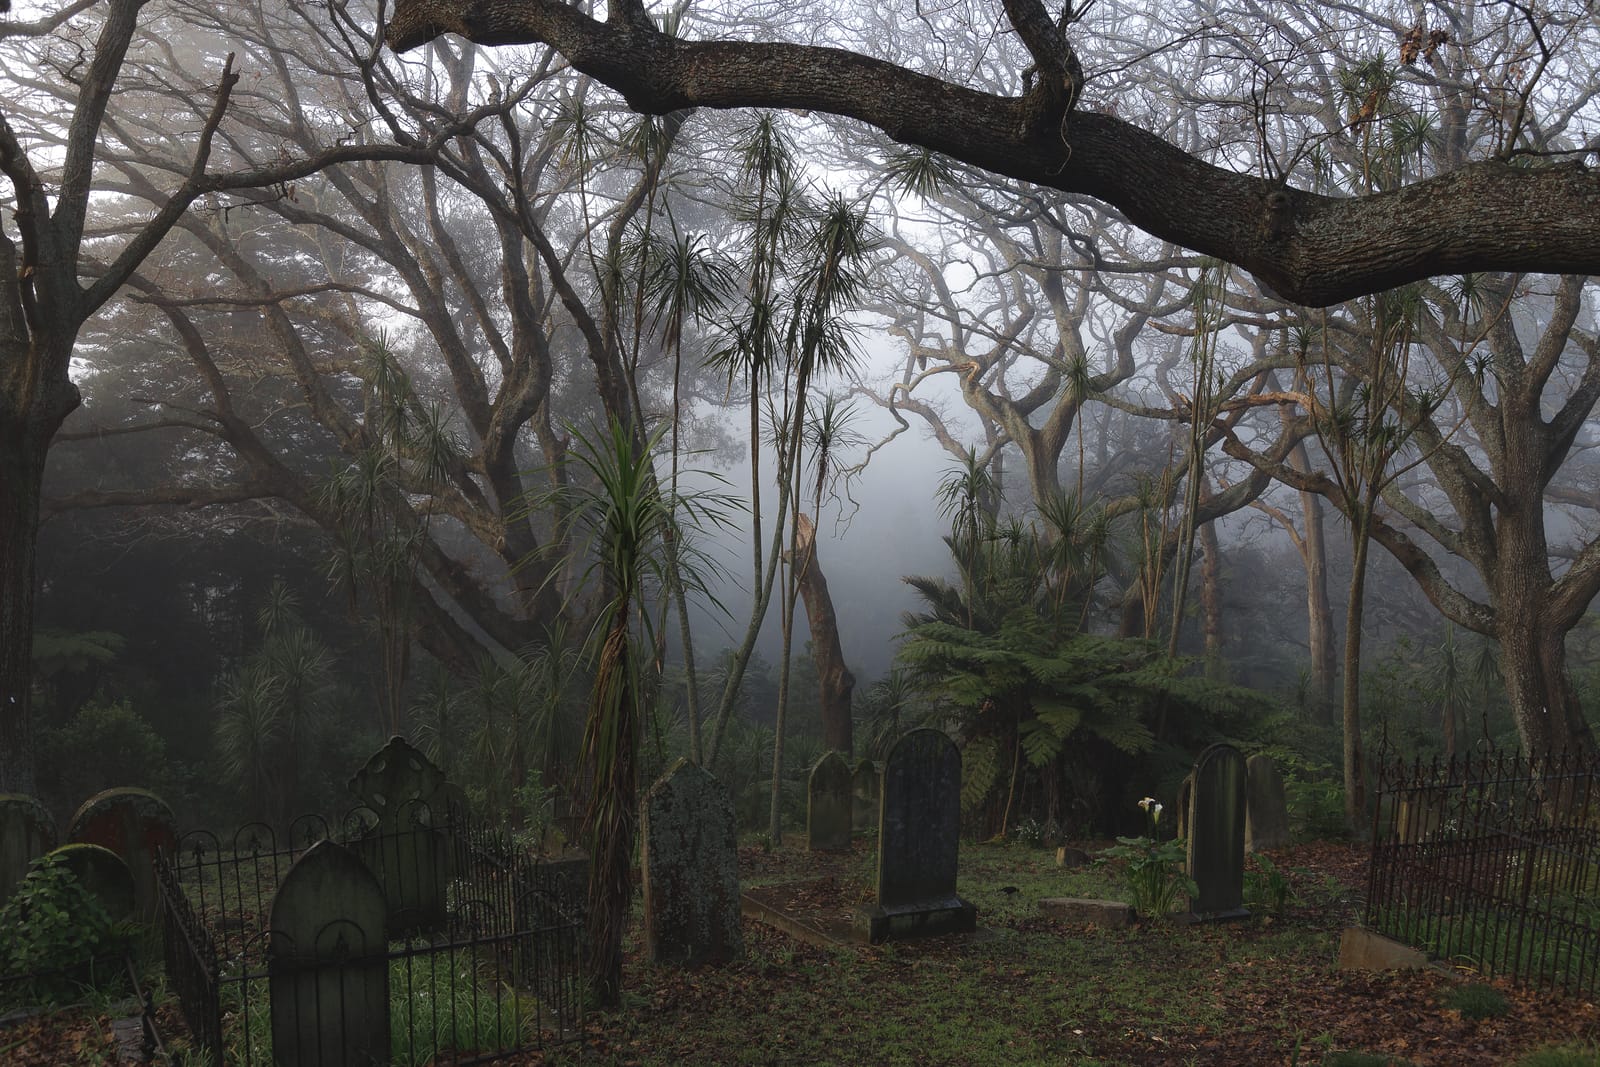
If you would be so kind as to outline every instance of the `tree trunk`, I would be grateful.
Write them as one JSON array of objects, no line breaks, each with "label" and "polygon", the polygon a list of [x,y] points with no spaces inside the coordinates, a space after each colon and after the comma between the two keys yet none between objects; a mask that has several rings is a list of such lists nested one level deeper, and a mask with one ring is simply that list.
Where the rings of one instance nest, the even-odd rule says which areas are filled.
[{"label": "tree trunk", "polygon": [[1586,722],[1566,665],[1565,635],[1540,617],[1527,618],[1503,597],[1499,604],[1501,665],[1510,704],[1526,754],[1541,757],[1573,749],[1591,753],[1595,747],[1593,734]]},{"label": "tree trunk", "polygon": [[799,518],[799,537],[797,551],[804,562],[799,574],[799,591],[806,608],[811,636],[813,657],[818,676],[820,713],[825,748],[839,751],[847,757],[853,755],[852,696],[855,679],[845,663],[839,635],[837,620],[826,580],[817,557],[814,525],[803,513]]},{"label": "tree trunk", "polygon": [[1360,668],[1365,576],[1370,540],[1365,522],[1353,522],[1352,574],[1347,609],[1344,657],[1343,714],[1343,773],[1346,821],[1351,835],[1359,840],[1366,835],[1366,794],[1360,710]]},{"label": "tree trunk", "polygon": [[[1317,722],[1332,724],[1336,677],[1333,616],[1328,592],[1327,559],[1322,498],[1319,493],[1302,491],[1300,495],[1303,512],[1304,530],[1302,544],[1306,573],[1306,599],[1312,682],[1312,713]],[[1292,451],[1289,457],[1289,466],[1302,471],[1310,470],[1303,443]]]},{"label": "tree trunk", "polygon": [[1220,546],[1214,523],[1207,522],[1200,528],[1199,537],[1202,553],[1201,584],[1201,600],[1203,620],[1205,665],[1208,676],[1221,677],[1227,668],[1223,659],[1223,632]]}]

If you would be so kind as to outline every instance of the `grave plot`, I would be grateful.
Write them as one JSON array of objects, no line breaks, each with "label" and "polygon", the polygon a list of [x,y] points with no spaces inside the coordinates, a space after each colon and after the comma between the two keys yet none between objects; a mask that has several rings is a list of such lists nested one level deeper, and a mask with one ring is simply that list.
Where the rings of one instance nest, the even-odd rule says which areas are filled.
[{"label": "grave plot", "polygon": [[430,778],[411,747],[392,741],[352,783],[359,796],[364,785],[382,803],[361,805],[336,828],[316,816],[295,820],[288,841],[280,842],[269,826],[252,825],[223,840],[209,833],[187,834],[155,863],[169,980],[195,1045],[216,1062],[245,1065],[473,1064],[563,1043],[579,1035],[583,916],[566,871],[528,858],[504,829],[469,819],[449,784]]}]

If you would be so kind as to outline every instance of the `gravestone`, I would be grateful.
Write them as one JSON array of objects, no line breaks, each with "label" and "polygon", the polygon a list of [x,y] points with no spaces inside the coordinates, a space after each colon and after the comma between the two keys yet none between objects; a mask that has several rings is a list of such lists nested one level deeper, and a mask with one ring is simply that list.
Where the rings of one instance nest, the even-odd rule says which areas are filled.
[{"label": "gravestone", "polygon": [[390,1053],[389,968],[385,928],[388,906],[383,887],[354,851],[329,840],[316,843],[292,865],[272,901],[269,920],[268,972],[273,1058],[276,1067],[388,1064]]},{"label": "gravestone", "polygon": [[48,855],[59,859],[91,897],[99,902],[112,920],[118,922],[132,918],[136,911],[136,881],[127,863],[116,853],[102,846],[88,843],[70,843],[52,851]]},{"label": "gravestone", "polygon": [[857,910],[855,927],[872,943],[938,934],[976,931],[976,908],[956,894],[960,812],[961,759],[959,750],[947,735],[936,729],[916,729],[900,738],[890,752],[882,775],[877,903]]},{"label": "gravestone", "polygon": [[26,873],[32,860],[54,848],[56,843],[55,824],[48,811],[36,798],[23,794],[0,793],[0,907],[7,902]]},{"label": "gravestone", "polygon": [[812,768],[808,783],[807,832],[808,848],[813,851],[848,851],[851,845],[853,806],[852,772],[844,757],[838,751],[829,751]]},{"label": "gravestone", "polygon": [[1263,752],[1250,757],[1246,764],[1247,789],[1245,847],[1247,853],[1279,849],[1290,845],[1290,836],[1285,787],[1282,776],[1274,760]]},{"label": "gravestone", "polygon": [[371,812],[371,825],[352,843],[358,856],[366,863],[381,884],[389,902],[389,933],[396,936],[414,930],[439,928],[447,921],[446,888],[453,877],[455,854],[451,823],[464,809],[464,795],[426,756],[398,735],[372,756],[348,784],[349,791]]},{"label": "gravestone", "polygon": [[876,832],[878,828],[880,803],[880,774],[877,764],[864,758],[855,767],[852,778],[852,821],[854,831],[858,833]]},{"label": "gravestone", "polygon": [[70,842],[100,845],[117,854],[127,865],[134,879],[137,917],[142,922],[153,922],[158,915],[159,898],[154,863],[157,851],[175,852],[177,845],[176,823],[171,809],[161,798],[146,790],[133,788],[115,788],[99,793],[87,800],[72,817],[67,836]]},{"label": "gravestone", "polygon": [[1177,812],[1176,835],[1178,839],[1187,840],[1188,836],[1189,820],[1193,781],[1192,773],[1185,776],[1179,787],[1176,806]]},{"label": "gravestone", "polygon": [[651,961],[689,966],[733,960],[743,956],[735,813],[728,789],[709,772],[681,758],[650,789],[642,801],[641,854],[646,952]]},{"label": "gravestone", "polygon": [[1214,920],[1245,917],[1249,914],[1243,905],[1243,870],[1246,787],[1245,761],[1240,751],[1228,744],[1213,744],[1201,752],[1193,769],[1188,822],[1187,856],[1188,872],[1198,887],[1198,894],[1190,902],[1190,911],[1196,920]]}]

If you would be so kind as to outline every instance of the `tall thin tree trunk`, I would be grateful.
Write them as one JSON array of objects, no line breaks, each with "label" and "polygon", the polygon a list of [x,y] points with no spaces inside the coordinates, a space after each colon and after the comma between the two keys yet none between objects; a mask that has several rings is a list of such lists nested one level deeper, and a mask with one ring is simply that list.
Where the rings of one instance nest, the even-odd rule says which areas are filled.
[{"label": "tall thin tree trunk", "polygon": [[39,504],[48,433],[41,439],[8,413],[0,416],[0,793],[36,793],[31,711],[33,609]]},{"label": "tall thin tree trunk", "polygon": [[1366,835],[1366,795],[1360,708],[1360,670],[1365,577],[1370,544],[1368,516],[1370,505],[1363,505],[1361,516],[1352,523],[1352,574],[1347,607],[1344,657],[1343,714],[1343,771],[1346,822],[1353,837],[1360,839]]},{"label": "tall thin tree trunk", "polygon": [[853,730],[851,701],[855,678],[846,665],[840,639],[837,619],[827,582],[817,558],[815,528],[807,516],[799,515],[800,526],[797,550],[801,559],[795,562],[799,575],[799,591],[806,608],[811,636],[813,657],[818,674],[820,714],[825,748],[839,751],[848,757],[853,754]]},{"label": "tall thin tree trunk", "polygon": [[[1312,713],[1316,721],[1331,725],[1335,698],[1336,667],[1334,650],[1335,636],[1328,587],[1327,554],[1322,497],[1319,493],[1305,491],[1300,493],[1304,528],[1302,548],[1306,570],[1306,597],[1312,680]],[[1292,469],[1308,472],[1311,468],[1302,442],[1289,454],[1288,463]]]},{"label": "tall thin tree trunk", "polygon": [[1214,523],[1208,522],[1201,526],[1198,534],[1202,553],[1201,586],[1205,664],[1208,675],[1219,678],[1226,668],[1223,658],[1223,622],[1221,580],[1221,549]]}]

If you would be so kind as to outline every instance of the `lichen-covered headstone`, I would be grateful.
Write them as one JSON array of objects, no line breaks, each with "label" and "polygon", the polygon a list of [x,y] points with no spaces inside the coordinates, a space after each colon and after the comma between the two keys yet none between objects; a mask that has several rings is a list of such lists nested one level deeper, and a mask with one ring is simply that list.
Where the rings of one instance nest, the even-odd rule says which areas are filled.
[{"label": "lichen-covered headstone", "polygon": [[138,920],[151,923],[157,918],[159,899],[154,863],[157,852],[174,853],[177,846],[177,827],[171,808],[160,797],[146,790],[133,788],[116,788],[103,791],[85,801],[71,819],[67,836],[69,841],[99,845],[117,854],[127,865],[134,878]]},{"label": "lichen-covered headstone", "polygon": [[1243,905],[1243,872],[1246,783],[1245,761],[1241,753],[1229,744],[1215,744],[1202,751],[1193,769],[1188,824],[1188,873],[1199,889],[1189,909],[1198,920],[1238,918],[1249,914]]},{"label": "lichen-covered headstone", "polygon": [[69,843],[47,854],[59,858],[89,895],[99,902],[112,920],[118,922],[132,918],[136,909],[136,881],[128,865],[118,854],[103,846],[86,843]]},{"label": "lichen-covered headstone", "polygon": [[454,852],[450,821],[461,813],[465,797],[425,755],[397,735],[367,761],[349,783],[350,792],[372,812],[373,823],[353,845],[384,888],[389,904],[390,934],[441,927],[447,919],[446,888],[453,876]]},{"label": "lichen-covered headstone", "polygon": [[876,832],[878,828],[880,803],[880,776],[878,766],[871,760],[863,759],[855,767],[852,780],[853,803],[852,808],[853,829],[859,833]]},{"label": "lichen-covered headstone", "polygon": [[852,814],[852,771],[844,758],[838,751],[830,751],[823,756],[812,769],[808,783],[807,833],[809,849],[813,851],[847,851],[851,844]]},{"label": "lichen-covered headstone", "polygon": [[54,821],[42,803],[34,797],[23,794],[0,793],[0,906],[7,902],[26,873],[32,860],[56,847],[56,833]]},{"label": "lichen-covered headstone", "polygon": [[1250,757],[1246,764],[1247,789],[1245,846],[1246,852],[1258,852],[1283,848],[1289,845],[1290,839],[1286,794],[1283,778],[1274,760],[1263,752]]},{"label": "lichen-covered headstone", "polygon": [[269,920],[268,971],[273,1057],[276,1067],[389,1063],[390,1054],[389,969],[385,929],[387,904],[383,887],[355,852],[329,840],[312,845],[290,868],[272,902]]},{"label": "lichen-covered headstone", "polygon": [[691,965],[739,959],[743,954],[734,808],[727,788],[713,774],[681,758],[650,789],[642,802],[641,851],[646,952],[653,962]]},{"label": "lichen-covered headstone", "polygon": [[917,729],[900,738],[890,752],[883,771],[876,904],[859,909],[855,925],[872,943],[920,936],[976,930],[976,908],[956,895],[959,840],[961,755],[949,736],[936,729]]}]

